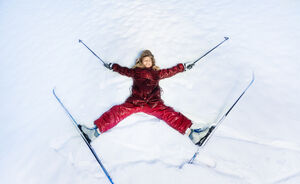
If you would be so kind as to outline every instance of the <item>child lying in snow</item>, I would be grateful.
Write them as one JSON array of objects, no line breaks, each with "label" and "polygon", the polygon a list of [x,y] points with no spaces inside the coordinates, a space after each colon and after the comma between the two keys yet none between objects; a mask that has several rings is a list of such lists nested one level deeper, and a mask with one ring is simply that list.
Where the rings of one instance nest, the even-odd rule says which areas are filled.
[{"label": "child lying in snow", "polygon": [[95,127],[89,128],[83,125],[79,125],[79,127],[89,142],[92,141],[101,134],[112,128],[125,118],[134,113],[143,112],[147,114],[152,115],[166,122],[170,126],[182,134],[188,135],[192,142],[196,144],[208,133],[209,127],[203,127],[193,122],[179,112],[174,111],[174,109],[165,105],[161,97],[161,89],[159,85],[159,80],[173,76],[178,73],[192,68],[194,64],[180,64],[168,69],[160,69],[156,65],[154,55],[148,50],[144,50],[139,58],[138,58],[134,67],[130,69],[126,67],[121,67],[120,65],[111,63],[103,65],[107,68],[126,76],[133,78],[132,94],[123,104],[114,106],[109,110],[103,114],[102,114],[100,118],[94,121]]}]

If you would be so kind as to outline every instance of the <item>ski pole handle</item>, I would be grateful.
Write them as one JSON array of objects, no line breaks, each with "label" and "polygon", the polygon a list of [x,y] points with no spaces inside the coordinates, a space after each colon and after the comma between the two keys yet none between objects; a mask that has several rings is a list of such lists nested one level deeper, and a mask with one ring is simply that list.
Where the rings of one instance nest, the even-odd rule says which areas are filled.
[{"label": "ski pole handle", "polygon": [[107,64],[98,56],[96,56],[98,55],[94,53],[83,41],[79,39],[79,43],[82,43],[88,50],[89,48],[89,51],[93,53],[100,61],[102,61],[103,64]]},{"label": "ski pole handle", "polygon": [[194,64],[197,63],[197,62],[208,54],[219,46],[229,39],[229,37],[224,37],[224,40],[217,45],[213,48],[207,52],[202,56],[195,61],[194,60]]}]

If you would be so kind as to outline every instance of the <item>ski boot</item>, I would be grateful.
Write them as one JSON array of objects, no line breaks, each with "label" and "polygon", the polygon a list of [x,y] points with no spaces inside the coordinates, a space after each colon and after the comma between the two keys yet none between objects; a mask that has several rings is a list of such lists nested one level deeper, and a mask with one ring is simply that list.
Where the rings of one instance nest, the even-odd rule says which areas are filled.
[{"label": "ski boot", "polygon": [[89,128],[84,125],[78,125],[78,127],[83,134],[86,139],[89,143],[95,139],[100,135],[100,132],[99,132],[97,127],[96,126],[92,128]]},{"label": "ski boot", "polygon": [[215,127],[213,126],[210,127],[206,126],[201,126],[197,124],[193,123],[192,125],[187,132],[188,135],[192,142],[196,145],[201,146],[204,142]]}]

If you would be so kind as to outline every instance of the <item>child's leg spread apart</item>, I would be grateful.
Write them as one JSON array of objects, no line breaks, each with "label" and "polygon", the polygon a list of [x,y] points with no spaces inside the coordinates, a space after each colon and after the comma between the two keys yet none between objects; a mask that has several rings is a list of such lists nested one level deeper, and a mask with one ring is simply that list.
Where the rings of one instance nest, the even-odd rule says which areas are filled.
[{"label": "child's leg spread apart", "polygon": [[103,114],[102,114],[100,118],[94,121],[94,124],[97,126],[101,133],[105,132],[110,129],[117,125],[118,123],[130,115],[134,113],[139,111],[140,108],[139,107],[135,107],[130,104],[125,102],[124,104],[118,105],[113,106],[112,108]]},{"label": "child's leg spread apart", "polygon": [[158,105],[152,108],[151,107],[145,108],[144,107],[143,112],[154,116],[164,121],[173,128],[180,132],[181,134],[185,134],[185,132],[192,124],[191,120],[190,120],[182,114],[180,112],[176,112],[173,108],[167,106],[162,103],[159,103]]}]

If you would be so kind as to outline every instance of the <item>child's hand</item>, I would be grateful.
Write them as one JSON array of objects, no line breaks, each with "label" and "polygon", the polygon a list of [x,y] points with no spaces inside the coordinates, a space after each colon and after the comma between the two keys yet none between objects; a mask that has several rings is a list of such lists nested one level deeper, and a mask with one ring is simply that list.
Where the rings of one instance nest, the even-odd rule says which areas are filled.
[{"label": "child's hand", "polygon": [[184,69],[185,71],[188,70],[192,69],[195,64],[194,62],[186,62],[188,63],[184,63]]},{"label": "child's hand", "polygon": [[113,63],[104,63],[104,65],[107,69],[112,70],[112,67]]}]

